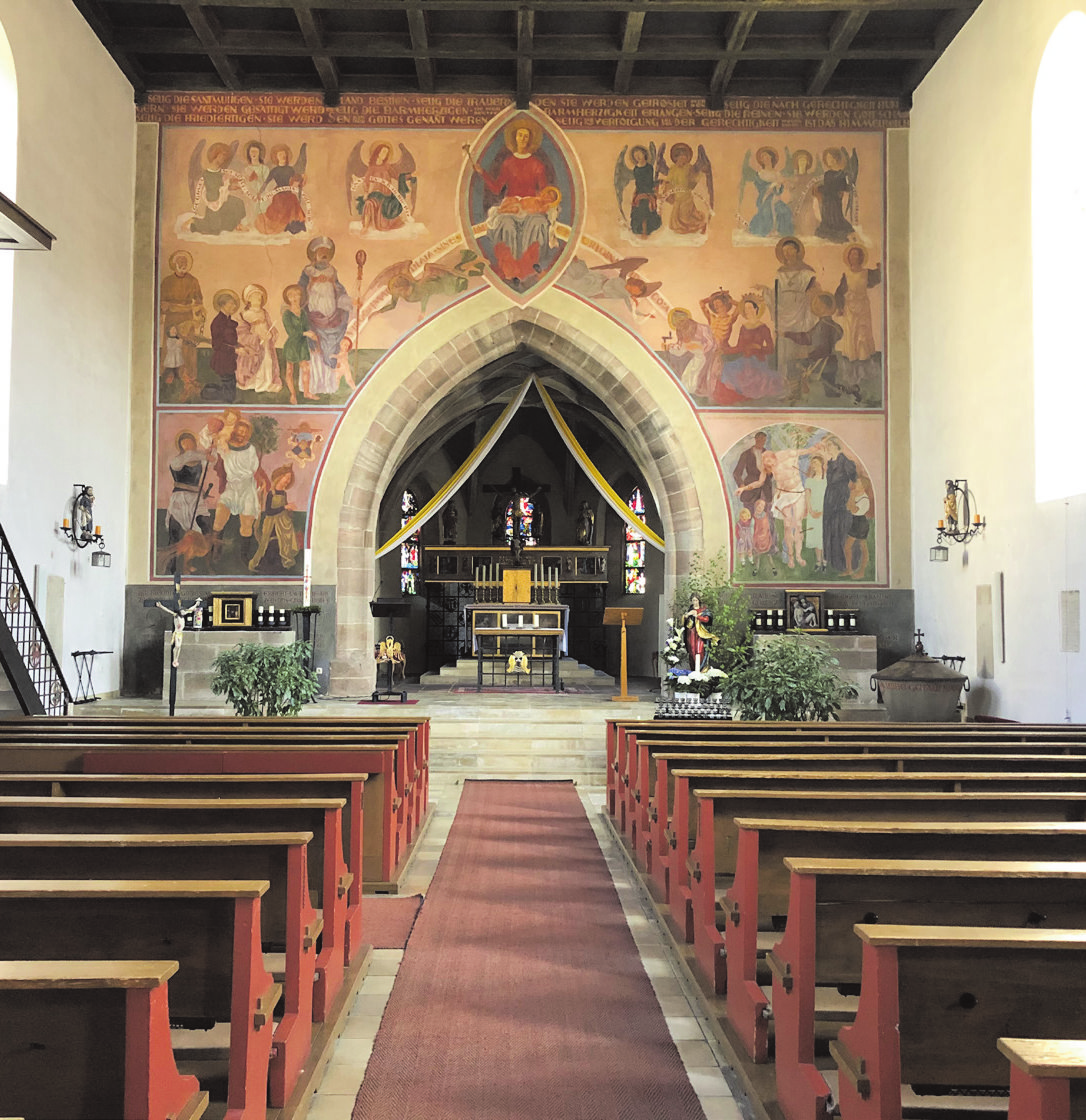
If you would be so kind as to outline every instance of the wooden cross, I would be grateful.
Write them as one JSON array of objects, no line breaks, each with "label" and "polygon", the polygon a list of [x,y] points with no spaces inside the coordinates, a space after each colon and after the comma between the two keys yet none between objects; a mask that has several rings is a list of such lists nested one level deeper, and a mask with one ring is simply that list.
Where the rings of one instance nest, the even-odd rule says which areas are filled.
[{"label": "wooden cross", "polygon": [[144,607],[154,607],[162,610],[171,615],[173,619],[173,635],[171,641],[171,660],[169,702],[169,713],[172,718],[175,714],[177,683],[177,672],[181,643],[187,620],[191,619],[202,606],[203,600],[200,596],[188,605],[184,605],[181,596],[181,574],[174,573],[173,604],[167,605],[157,600],[147,599],[143,601]]}]

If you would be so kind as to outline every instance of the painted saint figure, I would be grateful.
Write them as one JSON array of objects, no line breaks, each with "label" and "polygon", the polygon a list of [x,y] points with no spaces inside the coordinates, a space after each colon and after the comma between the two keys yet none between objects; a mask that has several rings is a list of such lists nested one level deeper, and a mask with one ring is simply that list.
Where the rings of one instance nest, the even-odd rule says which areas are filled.
[{"label": "painted saint figure", "polygon": [[263,211],[256,219],[256,228],[260,233],[271,235],[283,233],[294,234],[305,232],[307,228],[307,214],[304,206],[302,190],[307,162],[306,144],[302,143],[297,159],[293,164],[291,149],[285,145],[277,145],[271,149],[272,166],[264,183],[260,197],[263,204]]},{"label": "painted saint figure", "polygon": [[310,361],[310,391],[315,394],[332,394],[338,385],[337,365],[341,343],[346,333],[352,302],[332,263],[335,252],[335,243],[328,237],[317,237],[311,240],[307,248],[309,263],[303,270],[298,282],[303,291],[310,331],[316,335],[316,339],[309,339]]},{"label": "painted saint figure", "polygon": [[487,212],[486,224],[493,247],[495,269],[499,276],[518,288],[542,269],[543,256],[547,251],[558,247],[556,224],[561,193],[555,184],[552,171],[539,155],[542,128],[528,117],[514,119],[505,132],[507,152],[490,172],[470,156],[470,149],[464,146],[475,172],[482,177],[487,190],[495,200]]},{"label": "painted saint figure", "polygon": [[670,152],[671,166],[667,164],[664,147],[662,145],[657,158],[656,175],[659,184],[658,192],[662,200],[670,203],[669,228],[674,233],[685,235],[706,233],[714,202],[712,165],[702,145],[698,145],[697,161],[689,144],[679,142],[671,145]]},{"label": "painted saint figure", "polygon": [[[181,402],[185,403],[199,397],[199,388],[197,370],[197,344],[202,335],[204,310],[202,292],[199,282],[191,273],[193,258],[186,250],[177,250],[168,258],[171,274],[162,278],[159,296],[160,331],[163,342],[163,370],[171,369],[175,371],[174,378],[181,381]],[[177,341],[172,354],[169,342],[171,338]],[[167,384],[171,380],[167,372]]]},{"label": "painted saint figure", "polygon": [[266,308],[267,292],[260,284],[249,284],[242,292],[243,307],[238,319],[238,354],[236,370],[236,387],[263,393],[278,393],[282,387],[276,343],[279,332],[273,325]]},{"label": "painted saint figure", "polygon": [[229,166],[234,160],[238,144],[214,143],[207,148],[206,160],[203,157],[204,141],[200,141],[194,150],[190,160],[189,183],[192,202],[192,218],[188,227],[191,233],[215,236],[236,230],[244,221],[246,214],[244,195],[245,188],[243,176]]},{"label": "painted saint figure", "polygon": [[845,148],[827,148],[823,153],[824,174],[818,192],[820,204],[821,220],[815,232],[817,237],[840,243],[847,241],[854,232],[854,227],[848,216],[855,212],[855,195],[858,170],[858,158],[854,149],[850,157]]},{"label": "painted saint figure", "polygon": [[797,364],[807,356],[807,349],[788,336],[809,332],[818,321],[810,306],[810,293],[818,287],[814,270],[804,259],[805,250],[801,241],[794,237],[784,237],[776,245],[776,254],[780,263],[772,292],[765,288],[766,294],[771,296],[776,328],[777,343],[777,368],[784,377],[789,378],[795,376]]},{"label": "painted saint figure", "polygon": [[213,304],[217,312],[211,323],[210,332],[212,346],[211,361],[212,370],[219,380],[219,386],[208,386],[202,394],[208,398],[231,402],[236,399],[236,376],[238,356],[238,323],[233,317],[240,308],[240,299],[233,290],[223,289],[214,295]]},{"label": "painted saint figure", "polygon": [[292,465],[286,464],[273,471],[265,499],[258,534],[257,550],[248,565],[250,571],[257,572],[273,536],[276,538],[281,568],[288,570],[294,567],[298,551],[295,530],[287,492],[295,481]]},{"label": "painted saint figure", "polygon": [[840,386],[853,394],[859,402],[860,388],[869,372],[875,372],[872,367],[879,348],[875,338],[871,306],[868,291],[882,282],[881,266],[866,268],[867,252],[861,245],[849,245],[844,254],[846,267],[835,293],[836,306],[843,330],[841,351],[846,363],[838,382]]}]

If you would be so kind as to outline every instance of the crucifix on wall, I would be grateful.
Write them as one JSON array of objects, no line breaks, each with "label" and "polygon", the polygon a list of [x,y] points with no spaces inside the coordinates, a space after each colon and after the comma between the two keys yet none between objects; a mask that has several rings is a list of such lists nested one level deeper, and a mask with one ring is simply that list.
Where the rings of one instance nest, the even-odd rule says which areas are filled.
[{"label": "crucifix on wall", "polygon": [[546,494],[550,489],[549,484],[541,484],[523,476],[519,467],[514,467],[509,480],[501,484],[483,484],[483,492],[495,494],[491,510],[492,543],[503,544],[507,542],[507,521],[511,505],[513,520],[513,539],[519,539],[522,548],[525,544],[537,544],[541,542],[544,526],[544,511],[540,502],[534,500],[540,494]]}]

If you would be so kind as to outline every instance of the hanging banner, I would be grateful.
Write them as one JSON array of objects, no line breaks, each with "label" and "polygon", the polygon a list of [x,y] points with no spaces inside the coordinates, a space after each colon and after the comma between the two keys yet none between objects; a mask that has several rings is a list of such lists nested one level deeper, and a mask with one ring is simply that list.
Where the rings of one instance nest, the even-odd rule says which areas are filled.
[{"label": "hanging banner", "polygon": [[534,380],[534,375],[525,380],[515,396],[503,411],[481,441],[449,479],[426,505],[399,530],[397,534],[379,548],[376,554],[378,559],[392,551],[414,534],[440,509],[452,498],[489,452],[500,437],[519,408],[529,388]]},{"label": "hanging banner", "polygon": [[665,550],[665,541],[634,513],[601,475],[564,421],[552,399],[533,374],[526,380],[478,445],[472,451],[457,470],[426,505],[377,551],[376,556],[380,558],[392,551],[414,534],[451,499],[486,456],[505,430],[522,403],[530,387],[535,386],[551,419],[567,448],[577,461],[597,490],[626,525],[642,535],[649,544],[661,551]]}]

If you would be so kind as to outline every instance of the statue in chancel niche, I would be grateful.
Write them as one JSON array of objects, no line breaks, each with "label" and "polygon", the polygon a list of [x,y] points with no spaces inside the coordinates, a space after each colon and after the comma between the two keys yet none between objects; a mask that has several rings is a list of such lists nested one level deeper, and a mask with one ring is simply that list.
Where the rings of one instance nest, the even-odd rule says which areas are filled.
[{"label": "statue in chancel niche", "polygon": [[575,537],[577,545],[594,545],[595,517],[588,501],[582,501],[576,522]]}]

